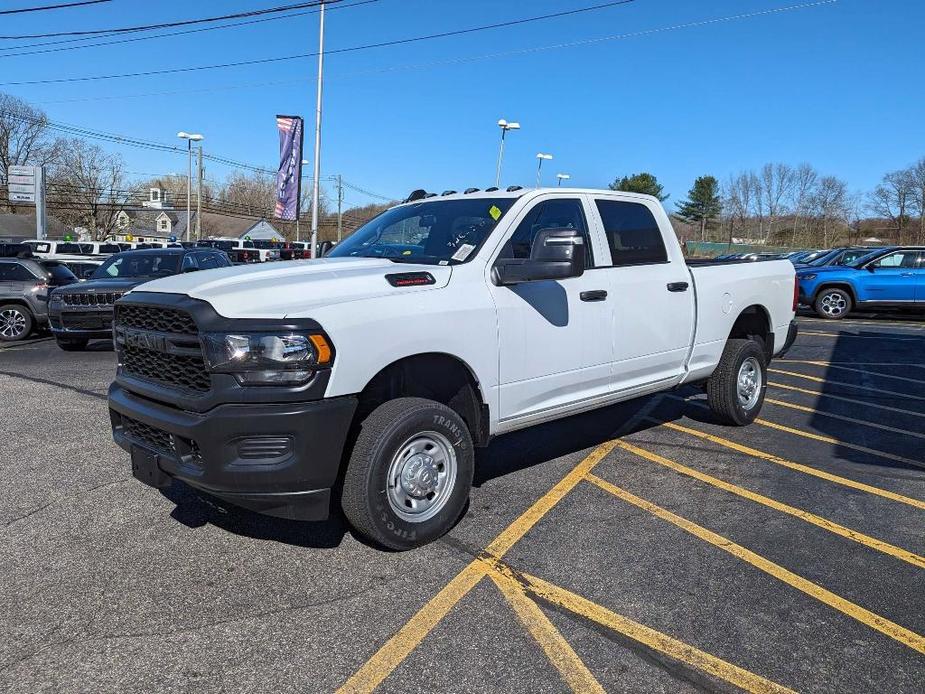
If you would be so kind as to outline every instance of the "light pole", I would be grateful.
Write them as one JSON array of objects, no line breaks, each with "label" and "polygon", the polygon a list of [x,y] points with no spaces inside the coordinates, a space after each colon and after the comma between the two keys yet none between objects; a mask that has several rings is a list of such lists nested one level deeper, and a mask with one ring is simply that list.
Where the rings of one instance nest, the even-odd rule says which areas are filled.
[{"label": "light pole", "polygon": [[536,156],[538,163],[536,182],[536,187],[539,188],[540,186],[541,174],[541,170],[542,164],[544,160],[553,160],[553,155],[545,153],[538,153]]},{"label": "light pole", "polygon": [[497,124],[501,129],[501,136],[498,160],[497,165],[495,186],[500,187],[502,163],[503,161],[504,145],[506,132],[510,130],[518,130],[522,126],[517,122],[509,122],[504,119],[500,119]]},{"label": "light pole", "polygon": [[561,187],[562,181],[570,179],[570,174],[558,173],[557,172],[556,176],[557,180],[558,178],[557,187]]},{"label": "light pole", "polygon": [[317,245],[319,202],[321,139],[322,113],[323,71],[324,47],[324,35],[325,1],[321,0],[320,13],[317,87],[316,100],[316,122],[313,179],[311,216],[311,259],[317,258]]},{"label": "light pole", "polygon": [[[298,212],[296,218],[296,242],[300,241],[300,236],[299,219],[301,212],[301,200],[299,200],[297,208]],[[308,160],[302,158],[300,165],[300,179],[301,177],[301,168],[304,168],[305,165],[309,164]],[[301,194],[301,185],[300,187],[300,196]]]},{"label": "light pole", "polygon": [[192,165],[192,141],[199,142],[203,140],[203,135],[181,131],[177,133],[178,137],[187,141],[188,145],[188,164],[187,187],[187,222],[184,236],[186,241],[190,241],[191,207],[191,187]]}]

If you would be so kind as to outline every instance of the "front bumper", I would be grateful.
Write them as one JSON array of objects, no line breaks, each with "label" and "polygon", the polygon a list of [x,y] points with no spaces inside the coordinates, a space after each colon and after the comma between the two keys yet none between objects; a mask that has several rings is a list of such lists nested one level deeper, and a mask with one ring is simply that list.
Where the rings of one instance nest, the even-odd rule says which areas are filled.
[{"label": "front bumper", "polygon": [[300,403],[266,404],[223,404],[203,413],[189,412],[137,396],[115,383],[109,388],[109,404],[114,441],[128,452],[137,447],[155,455],[157,467],[168,476],[236,505],[273,516],[301,520],[324,520],[329,512],[331,489],[336,482],[348,433],[357,403],[354,397],[332,398]]},{"label": "front bumper", "polygon": [[112,306],[99,309],[85,307],[77,310],[50,305],[48,313],[49,325],[53,333],[59,337],[83,338],[88,339],[112,339],[112,324],[114,312]]}]

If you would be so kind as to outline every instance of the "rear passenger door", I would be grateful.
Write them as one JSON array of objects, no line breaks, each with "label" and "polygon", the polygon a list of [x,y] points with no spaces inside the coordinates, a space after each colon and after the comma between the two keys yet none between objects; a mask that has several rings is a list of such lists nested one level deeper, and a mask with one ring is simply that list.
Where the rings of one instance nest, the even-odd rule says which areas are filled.
[{"label": "rear passenger door", "polygon": [[693,337],[695,304],[692,279],[677,243],[666,244],[659,223],[670,229],[670,223],[661,207],[646,200],[593,196],[595,219],[607,241],[611,257],[608,271],[609,293],[613,300],[614,388],[619,391],[681,377]]}]

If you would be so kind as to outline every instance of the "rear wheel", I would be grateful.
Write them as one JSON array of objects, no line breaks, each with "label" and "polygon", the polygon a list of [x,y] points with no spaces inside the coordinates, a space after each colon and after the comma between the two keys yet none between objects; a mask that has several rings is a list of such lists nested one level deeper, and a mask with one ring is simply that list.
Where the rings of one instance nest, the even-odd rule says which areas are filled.
[{"label": "rear wheel", "polygon": [[816,313],[821,317],[827,319],[840,319],[845,317],[849,313],[852,308],[852,298],[845,290],[837,288],[823,288],[818,294],[813,306]]},{"label": "rear wheel", "polygon": [[34,322],[31,313],[21,305],[14,304],[0,306],[0,341],[6,341],[10,342],[23,340],[31,333]]},{"label": "rear wheel", "polygon": [[755,341],[746,339],[730,339],[727,343],[717,368],[707,383],[708,404],[713,413],[725,424],[743,426],[751,423],[756,417],[762,406],[767,385],[765,353],[760,344]]},{"label": "rear wheel", "polygon": [[65,351],[81,351],[86,349],[89,339],[73,338],[56,338],[57,343],[60,348]]},{"label": "rear wheel", "polygon": [[464,510],[470,491],[474,466],[473,443],[465,423],[456,412],[437,402],[420,398],[399,398],[380,405],[362,422],[345,474],[341,499],[342,508],[354,529],[371,540],[390,549],[405,550],[431,542],[451,529]]}]

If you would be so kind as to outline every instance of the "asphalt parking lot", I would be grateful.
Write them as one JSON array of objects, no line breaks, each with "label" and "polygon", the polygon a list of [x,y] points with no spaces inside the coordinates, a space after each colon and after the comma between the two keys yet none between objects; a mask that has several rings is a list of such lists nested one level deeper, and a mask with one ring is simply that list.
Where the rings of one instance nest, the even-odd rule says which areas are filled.
[{"label": "asphalt parking lot", "polygon": [[500,438],[480,453],[469,513],[444,540],[406,554],[382,552],[354,538],[340,519],[314,524],[287,522],[221,508],[178,484],[160,493],[132,479],[126,454],[111,442],[105,396],[115,366],[111,345],[97,341],[86,353],[63,353],[47,338],[0,350],[2,467],[0,520],[0,691],[112,692],[389,691],[708,691],[921,692],[925,670],[925,321],[892,316],[823,321],[805,316],[795,348],[772,366],[767,399],[759,421],[744,430],[717,426],[694,389],[639,400]]}]

